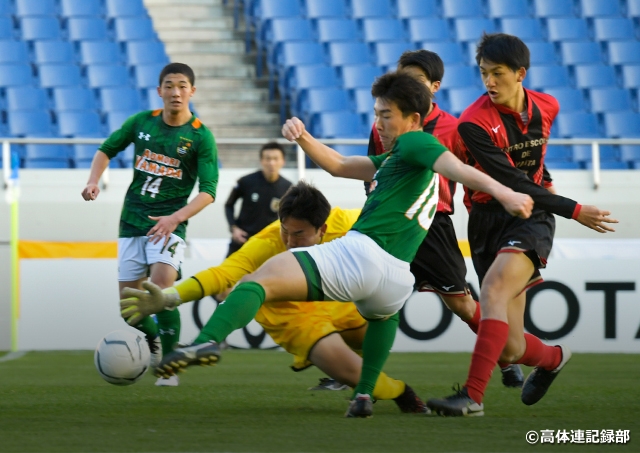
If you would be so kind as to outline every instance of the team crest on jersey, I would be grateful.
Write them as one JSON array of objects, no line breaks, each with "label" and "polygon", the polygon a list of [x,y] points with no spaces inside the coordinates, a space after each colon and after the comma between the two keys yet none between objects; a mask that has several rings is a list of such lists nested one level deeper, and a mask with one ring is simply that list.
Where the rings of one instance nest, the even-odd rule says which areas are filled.
[{"label": "team crest on jersey", "polygon": [[278,212],[280,200],[281,199],[273,197],[270,203],[270,208],[272,211],[273,212]]},{"label": "team crest on jersey", "polygon": [[189,150],[191,149],[193,142],[192,140],[184,138],[185,137],[180,137],[180,140],[177,147],[177,153],[181,156],[182,156],[186,155]]}]

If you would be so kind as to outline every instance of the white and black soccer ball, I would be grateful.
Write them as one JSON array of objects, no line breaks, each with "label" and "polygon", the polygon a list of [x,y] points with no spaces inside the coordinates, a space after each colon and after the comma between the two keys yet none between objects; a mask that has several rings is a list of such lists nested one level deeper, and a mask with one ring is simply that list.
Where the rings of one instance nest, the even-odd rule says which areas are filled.
[{"label": "white and black soccer ball", "polygon": [[112,384],[121,386],[130,385],[138,381],[146,372],[150,364],[150,352],[147,342],[144,337],[130,331],[122,330],[116,330],[106,335],[99,343],[95,351],[94,360],[97,371],[104,380]]}]

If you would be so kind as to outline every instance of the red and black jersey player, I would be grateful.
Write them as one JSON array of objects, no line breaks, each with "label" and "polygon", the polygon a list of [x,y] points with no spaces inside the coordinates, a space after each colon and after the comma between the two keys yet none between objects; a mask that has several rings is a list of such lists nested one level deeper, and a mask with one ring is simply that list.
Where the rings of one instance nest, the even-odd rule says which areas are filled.
[{"label": "red and black jersey player", "polygon": [[481,284],[480,303],[482,316],[467,380],[463,388],[447,398],[428,400],[429,408],[442,415],[483,415],[483,395],[497,360],[536,367],[524,382],[521,398],[526,405],[534,404],[543,397],[551,383],[572,355],[566,346],[546,346],[535,336],[524,333],[525,289],[541,281],[539,269],[544,268],[552,246],[555,227],[554,214],[574,220],[601,233],[614,230],[606,223],[617,223],[608,213],[593,206],[583,206],[546,188],[544,162],[546,147],[552,124],[559,109],[558,102],[551,96],[525,89],[522,84],[529,66],[529,50],[519,38],[505,34],[491,34],[482,36],[477,48],[476,58],[486,92],[460,115],[458,129],[469,163],[514,190],[529,194],[535,202],[533,215],[526,220],[511,217],[487,194],[479,192],[473,193],[468,232],[473,262]]},{"label": "red and black jersey player", "polygon": [[[411,265],[411,271],[416,279],[415,286],[416,290],[434,292],[438,294],[447,307],[467,323],[474,333],[477,333],[480,319],[480,307],[478,302],[473,299],[466,281],[466,267],[450,216],[454,213],[453,198],[457,183],[439,174],[439,199],[436,213],[427,236],[421,245]],[[445,72],[443,61],[436,52],[425,50],[403,52],[398,61],[398,70],[407,72],[421,81],[435,94],[439,89]],[[460,149],[460,139],[457,131],[458,119],[452,115],[440,109],[437,103],[433,103],[424,121],[423,130],[433,135],[454,153]],[[508,387],[521,387],[523,383],[523,375],[519,366],[508,363],[500,363],[503,384]],[[374,124],[370,135],[368,155],[378,155],[385,152],[379,133]]]}]

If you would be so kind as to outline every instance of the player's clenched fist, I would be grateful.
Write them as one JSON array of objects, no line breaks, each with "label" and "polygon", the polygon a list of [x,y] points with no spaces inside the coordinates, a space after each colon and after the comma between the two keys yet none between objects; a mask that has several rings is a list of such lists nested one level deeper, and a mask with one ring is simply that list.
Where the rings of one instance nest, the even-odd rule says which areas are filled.
[{"label": "player's clenched fist", "polygon": [[81,194],[84,200],[86,201],[90,201],[95,200],[100,192],[99,186],[96,184],[87,184],[87,185],[84,189]]},{"label": "player's clenched fist", "polygon": [[301,137],[301,136],[306,130],[304,123],[296,117],[292,117],[291,119],[286,120],[282,128],[282,134],[286,139],[290,141],[294,141]]},{"label": "player's clenched fist", "polygon": [[120,300],[121,315],[130,325],[136,325],[147,316],[158,313],[166,309],[172,310],[181,303],[177,290],[173,287],[167,288],[163,291],[159,286],[149,281],[141,283],[147,291],[138,290],[133,288],[124,288],[122,292],[123,299]]}]

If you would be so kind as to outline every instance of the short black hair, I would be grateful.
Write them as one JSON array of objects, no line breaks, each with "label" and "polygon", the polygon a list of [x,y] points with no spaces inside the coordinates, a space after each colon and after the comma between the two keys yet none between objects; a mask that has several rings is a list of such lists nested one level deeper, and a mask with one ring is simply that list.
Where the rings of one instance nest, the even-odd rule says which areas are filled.
[{"label": "short black hair", "polygon": [[530,51],[524,42],[519,38],[512,35],[501,33],[488,34],[484,33],[481,38],[476,51],[476,61],[479,66],[481,60],[492,63],[505,65],[515,72],[521,68],[529,69],[530,63]]},{"label": "short black hair", "polygon": [[302,180],[296,184],[291,186],[283,196],[280,201],[279,206],[279,219],[283,221],[290,217],[299,220],[306,220],[317,229],[321,227],[325,224],[331,210],[331,205],[323,194],[318,189]]},{"label": "short black hair", "polygon": [[262,159],[264,150],[268,150],[275,149],[279,150],[282,154],[283,158],[285,157],[285,152],[281,145],[280,145],[276,142],[268,142],[261,147],[260,152],[259,150],[260,159]]},{"label": "short black hair", "polygon": [[411,75],[401,72],[396,71],[385,74],[377,78],[372,86],[371,93],[374,98],[379,98],[389,102],[394,102],[405,117],[416,112],[420,114],[422,122],[431,106],[431,100],[432,96],[431,92],[426,85]]},{"label": "short black hair", "polygon": [[430,82],[442,81],[444,74],[444,63],[437,53],[423,49],[415,51],[405,51],[400,57],[398,61],[398,66],[401,68],[411,67],[410,66],[419,68],[425,75]]},{"label": "short black hair", "polygon": [[183,63],[169,63],[164,67],[160,73],[159,78],[159,86],[161,86],[165,77],[169,74],[182,74],[186,76],[193,87],[195,84],[195,75],[192,69],[187,65]]}]

